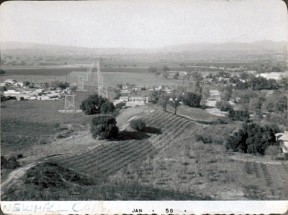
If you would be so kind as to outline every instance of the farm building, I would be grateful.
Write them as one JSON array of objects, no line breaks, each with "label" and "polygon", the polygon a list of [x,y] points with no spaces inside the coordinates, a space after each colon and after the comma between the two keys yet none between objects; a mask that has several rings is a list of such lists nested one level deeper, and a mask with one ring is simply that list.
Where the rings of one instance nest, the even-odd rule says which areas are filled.
[{"label": "farm building", "polygon": [[148,97],[140,97],[142,96],[134,97],[123,96],[118,99],[119,100],[114,100],[113,104],[117,104],[121,102],[125,102],[127,106],[133,107],[134,106],[141,106],[146,104],[147,102],[148,104]]},{"label": "farm building", "polygon": [[279,140],[280,144],[281,150],[287,160],[288,158],[288,131],[283,132],[285,133],[279,133],[275,134],[275,135],[277,139],[278,142]]},{"label": "farm building", "polygon": [[260,76],[264,78],[269,79],[279,80],[283,74],[284,73],[272,72],[270,73],[261,73],[258,75],[256,76],[258,77]]},{"label": "farm building", "polygon": [[8,90],[4,92],[4,96],[11,97],[15,97],[20,95],[20,92],[13,90]]},{"label": "farm building", "polygon": [[138,106],[136,105],[140,106],[145,105],[148,101],[148,97],[141,97],[137,96],[139,97],[129,97],[128,102],[125,104],[128,106]]},{"label": "farm building", "polygon": [[178,74],[178,79],[182,79],[181,80],[187,76],[187,72],[185,71],[168,71],[168,75],[167,78],[170,79],[174,79],[176,74],[178,73],[179,75]]}]

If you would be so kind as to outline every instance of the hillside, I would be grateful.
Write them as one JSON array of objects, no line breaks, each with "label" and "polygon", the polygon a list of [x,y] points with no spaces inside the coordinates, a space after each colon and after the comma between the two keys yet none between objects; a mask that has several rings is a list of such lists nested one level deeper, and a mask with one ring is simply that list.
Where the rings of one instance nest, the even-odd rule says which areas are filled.
[{"label": "hillside", "polygon": [[85,56],[90,55],[141,55],[149,53],[152,54],[167,55],[175,53],[184,53],[188,55],[201,54],[206,55],[213,55],[217,56],[220,52],[222,55],[236,53],[241,55],[246,54],[256,55],[263,54],[271,55],[272,54],[286,55],[287,46],[285,41],[278,42],[270,41],[259,41],[251,43],[240,43],[236,42],[220,43],[208,43],[182,44],[173,46],[165,47],[158,49],[146,49],[124,48],[96,48],[67,46],[40,44],[31,43],[9,42],[2,43],[0,47],[3,54],[18,55],[32,54],[43,55],[81,55]]}]

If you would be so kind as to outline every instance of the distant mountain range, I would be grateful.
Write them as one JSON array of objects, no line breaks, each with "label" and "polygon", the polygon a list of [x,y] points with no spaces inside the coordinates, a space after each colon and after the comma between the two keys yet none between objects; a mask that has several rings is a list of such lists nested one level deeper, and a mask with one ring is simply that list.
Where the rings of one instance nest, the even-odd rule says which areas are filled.
[{"label": "distant mountain range", "polygon": [[269,41],[257,41],[259,42],[247,43],[230,42],[226,43],[200,43],[184,44],[172,46],[165,47],[157,49],[145,49],[123,48],[89,48],[66,46],[54,45],[38,44],[30,43],[10,42],[0,43],[0,49],[2,54],[12,54],[57,55],[84,55],[124,55],[147,54],[170,54],[177,53],[192,54],[211,55],[211,53],[222,53],[227,54],[231,53],[246,54],[278,54],[285,55],[287,52],[287,43],[283,41],[279,42]]}]

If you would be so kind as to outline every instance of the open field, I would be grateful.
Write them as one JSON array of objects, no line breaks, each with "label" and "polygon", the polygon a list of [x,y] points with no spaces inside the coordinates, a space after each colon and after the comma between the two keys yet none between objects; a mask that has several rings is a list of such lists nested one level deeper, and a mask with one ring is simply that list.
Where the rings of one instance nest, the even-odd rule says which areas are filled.
[{"label": "open field", "polygon": [[[54,101],[37,101],[27,100],[23,101],[9,100],[1,104],[1,142],[2,156],[9,152],[16,153],[16,151],[20,151],[27,147],[28,149],[31,145],[38,144],[42,141],[50,142],[50,140],[56,133],[60,131],[59,126],[61,124],[75,124],[83,126],[90,122],[91,116],[84,115],[83,113],[69,113],[65,114],[57,112],[60,109],[64,109],[64,100]],[[81,102],[88,94],[88,92],[76,92],[75,103],[77,109]]]},{"label": "open field", "polygon": [[[162,85],[179,86],[183,85],[183,80],[168,80],[161,77],[157,77],[155,74],[147,72],[147,68],[105,68],[101,68],[102,74],[104,78],[104,81],[107,86],[114,86],[121,83],[124,84],[128,83],[137,85],[142,86],[158,86]],[[62,81],[73,83],[77,83],[77,79],[72,75],[68,75],[74,71],[81,71],[86,72],[88,68],[49,68],[42,69],[36,68],[38,69],[18,69],[6,70],[6,74],[0,77],[0,79],[4,80],[9,79],[13,79],[21,81],[38,82],[49,82],[57,80]]]}]

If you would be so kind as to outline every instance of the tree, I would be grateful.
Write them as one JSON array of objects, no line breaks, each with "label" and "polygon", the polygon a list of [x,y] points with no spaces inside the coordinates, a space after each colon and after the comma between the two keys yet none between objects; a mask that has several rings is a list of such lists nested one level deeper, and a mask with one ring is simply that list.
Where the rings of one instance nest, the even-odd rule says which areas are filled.
[{"label": "tree", "polygon": [[4,75],[6,72],[7,71],[1,70],[0,71],[0,75]]},{"label": "tree", "polygon": [[95,140],[98,136],[100,140],[105,139],[111,139],[117,137],[119,130],[117,126],[116,125],[117,123],[115,118],[111,116],[103,115],[99,116],[97,116],[92,119],[91,124],[90,132],[92,133],[92,136]]},{"label": "tree", "polygon": [[202,88],[202,95],[200,103],[201,107],[204,109],[206,104],[206,100],[207,100],[210,94],[210,88],[206,85],[205,84]]},{"label": "tree", "polygon": [[132,128],[138,131],[143,131],[146,126],[145,122],[141,119],[133,119],[135,120],[131,120],[130,123],[131,128]]},{"label": "tree", "polygon": [[165,72],[170,71],[169,67],[165,65],[164,65],[162,69],[164,73]]},{"label": "tree", "polygon": [[241,72],[239,76],[241,79],[246,80],[249,78],[249,73],[245,72]]},{"label": "tree", "polygon": [[276,144],[276,140],[275,133],[280,131],[278,127],[277,129],[274,124],[272,127],[271,125],[266,125],[263,127],[255,123],[244,123],[241,128],[237,131],[233,132],[227,139],[225,143],[225,146],[227,150],[231,150],[236,151],[253,154],[257,154],[264,155],[266,150],[267,149],[269,145],[273,145]]},{"label": "tree", "polygon": [[174,75],[174,79],[178,79],[179,77],[179,71],[177,71]]},{"label": "tree", "polygon": [[192,72],[191,74],[193,81],[200,82],[203,80],[203,77],[201,73],[197,71]]},{"label": "tree", "polygon": [[85,112],[84,113],[88,115],[100,113],[101,106],[106,102],[109,100],[107,98],[102,97],[97,94],[93,94],[95,95],[91,95],[83,101],[82,102],[80,106],[80,109]]},{"label": "tree", "polygon": [[168,71],[164,71],[163,73],[163,77],[166,79],[167,79],[169,75]]},{"label": "tree", "polygon": [[151,92],[149,96],[149,101],[155,104],[157,103],[162,94],[162,91],[157,91],[155,90]]},{"label": "tree", "polygon": [[107,101],[103,103],[100,108],[100,112],[103,114],[111,113],[115,111],[115,107],[113,103],[109,101]]},{"label": "tree", "polygon": [[169,100],[169,96],[165,95],[163,95],[159,98],[158,103],[158,104],[162,107],[164,111],[166,111]]},{"label": "tree", "polygon": [[117,111],[118,110],[119,110],[123,108],[126,104],[125,102],[119,102],[121,103],[117,103],[115,107]]},{"label": "tree", "polygon": [[71,86],[69,87],[72,92],[75,92],[77,89],[77,85],[75,84],[71,84],[73,85],[69,85]]},{"label": "tree", "polygon": [[221,100],[225,101],[229,101],[231,99],[232,93],[232,88],[230,87],[226,87],[223,91],[221,95]]},{"label": "tree", "polygon": [[171,100],[171,104],[174,109],[174,113],[175,115],[177,114],[177,110],[178,108],[181,104],[180,101],[181,103],[181,98],[179,94],[179,93],[174,90],[174,91],[171,98],[172,102]]},{"label": "tree", "polygon": [[24,86],[29,87],[30,86],[30,82],[29,81],[25,81],[23,82]]},{"label": "tree", "polygon": [[233,109],[229,102],[225,101],[220,100],[222,101],[218,101],[216,102],[216,106],[219,110],[220,108],[220,111],[228,111],[232,109]]},{"label": "tree", "polygon": [[200,107],[201,97],[202,96],[191,92],[186,92],[183,97],[183,103],[188,106],[193,107]]},{"label": "tree", "polygon": [[232,108],[231,108],[228,113],[228,118],[229,118],[235,121],[245,121],[249,120],[250,116],[249,112],[246,110],[235,110]]}]

